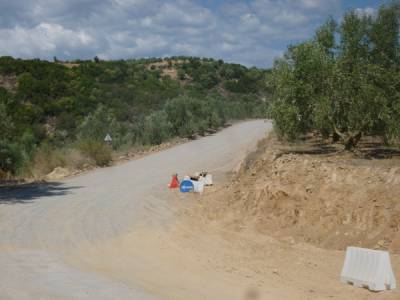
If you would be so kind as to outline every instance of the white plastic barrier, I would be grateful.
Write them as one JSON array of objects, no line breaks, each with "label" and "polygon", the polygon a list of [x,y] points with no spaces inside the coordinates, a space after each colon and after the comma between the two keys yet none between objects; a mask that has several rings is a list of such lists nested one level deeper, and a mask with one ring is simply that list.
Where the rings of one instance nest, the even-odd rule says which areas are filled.
[{"label": "white plastic barrier", "polygon": [[194,192],[199,193],[203,193],[204,189],[204,183],[201,181],[196,181],[192,180],[192,182],[194,186]]},{"label": "white plastic barrier", "polygon": [[353,247],[348,247],[347,250],[344,264],[341,275],[341,283],[350,283],[358,287],[365,287],[372,291],[380,291],[394,289],[396,288],[396,282],[391,265],[389,254],[387,251],[382,251]]},{"label": "white plastic barrier", "polygon": [[206,186],[210,186],[213,185],[213,181],[212,176],[211,174],[207,174],[204,178],[204,183]]}]

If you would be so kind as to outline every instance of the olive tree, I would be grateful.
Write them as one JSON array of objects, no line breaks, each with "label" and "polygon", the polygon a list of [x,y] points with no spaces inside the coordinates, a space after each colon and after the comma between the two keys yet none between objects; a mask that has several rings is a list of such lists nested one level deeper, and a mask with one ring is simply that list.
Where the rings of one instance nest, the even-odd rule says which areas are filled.
[{"label": "olive tree", "polygon": [[346,14],[339,25],[331,19],[318,30],[313,40],[294,46],[290,46],[284,57],[276,62],[268,81],[274,90],[270,114],[274,118],[276,127],[281,135],[290,138],[295,138],[300,134],[314,130],[338,140],[349,150],[353,149],[364,135],[376,135],[388,142],[400,137],[400,86],[398,78],[400,74],[399,63],[399,5],[393,4],[379,8],[376,16],[361,15],[353,11]]}]

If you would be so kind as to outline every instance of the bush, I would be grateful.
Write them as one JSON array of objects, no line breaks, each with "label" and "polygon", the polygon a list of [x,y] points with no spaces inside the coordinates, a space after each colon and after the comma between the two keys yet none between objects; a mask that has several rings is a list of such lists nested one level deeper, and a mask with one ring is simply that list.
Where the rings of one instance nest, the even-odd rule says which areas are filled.
[{"label": "bush", "polygon": [[226,119],[224,107],[222,98],[217,98],[210,96],[204,99],[185,96],[181,96],[173,99],[168,102],[165,107],[165,111],[167,115],[167,120],[169,121],[173,134],[183,137],[191,137],[196,134],[200,134],[202,135],[209,129],[216,129],[225,124]]},{"label": "bush", "polygon": [[174,135],[178,135],[182,137],[189,137],[195,133],[195,125],[193,113],[193,109],[195,101],[193,98],[185,96],[181,96],[173,99],[168,102],[165,107],[165,110],[167,114],[168,121],[172,127],[172,131]]},{"label": "bush", "polygon": [[66,163],[65,153],[61,149],[56,149],[45,142],[36,152],[34,156],[33,167],[33,173],[37,176],[45,175],[48,174],[58,167],[65,167]]},{"label": "bush", "polygon": [[167,114],[163,111],[159,111],[153,113],[145,119],[144,134],[145,139],[151,144],[159,145],[171,137],[171,125],[167,118]]},{"label": "bush", "polygon": [[88,158],[77,149],[70,149],[66,154],[66,163],[68,168],[73,169],[81,170],[83,169],[87,166],[91,164],[92,164],[92,159]]},{"label": "bush", "polygon": [[103,140],[107,134],[112,134],[111,129],[111,124],[114,123],[113,117],[104,105],[100,105],[93,113],[88,115],[81,124],[78,129],[78,136],[82,139]]},{"label": "bush", "polygon": [[78,142],[77,147],[80,152],[84,155],[92,160],[98,166],[108,166],[112,160],[111,151],[110,147],[105,144],[104,143],[89,139],[85,139],[87,140],[82,140]]},{"label": "bush", "polygon": [[10,143],[9,141],[5,140],[0,140],[0,170],[1,170],[6,173],[10,172],[10,173],[14,174],[16,173],[22,159],[21,155],[21,151],[17,147],[18,145],[14,143]]}]

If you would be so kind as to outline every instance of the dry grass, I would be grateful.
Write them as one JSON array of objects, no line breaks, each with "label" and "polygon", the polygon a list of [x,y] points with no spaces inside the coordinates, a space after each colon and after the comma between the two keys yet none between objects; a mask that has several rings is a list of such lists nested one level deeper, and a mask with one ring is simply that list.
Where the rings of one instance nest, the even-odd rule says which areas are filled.
[{"label": "dry grass", "polygon": [[67,162],[65,152],[61,150],[54,149],[50,147],[42,147],[37,151],[33,161],[32,172],[35,178],[39,178],[51,172],[57,167],[65,167]]}]

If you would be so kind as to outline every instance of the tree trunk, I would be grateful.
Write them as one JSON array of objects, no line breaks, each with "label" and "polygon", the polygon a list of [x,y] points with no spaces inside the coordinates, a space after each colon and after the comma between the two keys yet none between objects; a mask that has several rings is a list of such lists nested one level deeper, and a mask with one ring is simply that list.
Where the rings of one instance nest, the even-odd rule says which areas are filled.
[{"label": "tree trunk", "polygon": [[332,134],[332,142],[335,143],[336,143],[340,140],[340,136],[335,132]]},{"label": "tree trunk", "polygon": [[345,147],[345,150],[351,151],[355,150],[354,149],[357,145],[362,137],[362,132],[361,130],[356,133],[348,132],[344,133],[340,132],[336,126],[333,126],[334,130],[334,139],[336,134],[340,140],[341,140]]},{"label": "tree trunk", "polygon": [[362,134],[363,133],[359,132],[356,134],[351,135],[344,141],[345,149],[349,151],[353,151],[354,149],[358,144],[362,136]]}]

